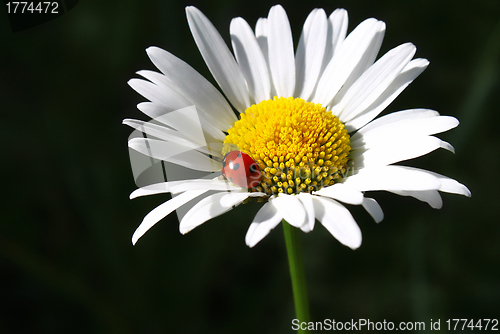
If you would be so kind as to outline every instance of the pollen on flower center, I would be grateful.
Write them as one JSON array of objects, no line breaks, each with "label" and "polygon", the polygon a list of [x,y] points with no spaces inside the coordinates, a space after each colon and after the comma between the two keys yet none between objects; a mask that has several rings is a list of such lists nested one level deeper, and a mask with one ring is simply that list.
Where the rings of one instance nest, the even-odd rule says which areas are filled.
[{"label": "pollen on flower center", "polygon": [[223,155],[235,148],[249,155],[259,166],[261,173],[261,181],[259,185],[251,190],[264,192],[270,195],[276,195],[280,193],[297,194],[301,192],[309,192],[318,190],[325,186],[333,184],[345,171],[350,149],[350,138],[343,124],[338,118],[319,104],[305,101],[299,98],[275,98],[271,100],[266,100],[247,108],[245,112],[240,114],[240,119],[229,130],[224,142]]}]

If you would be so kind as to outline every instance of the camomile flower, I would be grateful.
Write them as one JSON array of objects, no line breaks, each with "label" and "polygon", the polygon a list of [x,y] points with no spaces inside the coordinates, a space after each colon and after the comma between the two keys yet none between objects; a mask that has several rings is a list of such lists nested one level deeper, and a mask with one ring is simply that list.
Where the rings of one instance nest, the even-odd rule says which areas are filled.
[{"label": "camomile flower", "polygon": [[[153,158],[173,163],[189,169],[215,173],[211,179],[192,179],[163,182],[142,187],[131,193],[131,198],[169,192],[176,196],[149,212],[132,237],[133,244],[151,227],[166,216],[192,200],[198,201],[181,219],[179,229],[183,234],[245,201],[257,200],[264,203],[251,223],[245,238],[246,244],[252,248],[283,220],[305,232],[314,230],[316,219],[341,243],[353,249],[361,245],[361,232],[352,215],[343,204],[360,205],[379,223],[383,218],[383,212],[376,200],[365,196],[366,191],[382,190],[424,201],[434,208],[442,207],[441,191],[470,196],[469,190],[457,181],[433,172],[394,164],[424,155],[439,148],[454,151],[450,144],[433,135],[457,127],[459,120],[428,109],[414,109],[399,111],[376,118],[428,65],[427,59],[413,58],[417,48],[410,43],[399,45],[377,59],[385,31],[385,23],[373,18],[365,20],[347,35],[348,16],[344,9],[337,9],[328,17],[323,9],[315,9],[307,16],[295,53],[291,29],[285,10],[279,5],[271,8],[267,18],[259,18],[254,29],[242,18],[234,18],[229,26],[233,54],[208,18],[195,7],[186,7],[188,23],[199,50],[223,94],[189,65],[165,50],[155,47],[147,48],[147,54],[161,73],[146,70],[137,73],[146,79],[131,79],[129,85],[150,101],[137,105],[140,110],[156,122],[146,122],[127,119],[123,122],[144,133],[144,137],[131,139],[128,144],[130,148]],[[232,182],[232,174],[245,177],[249,160],[260,174],[251,187]],[[238,151],[238,158],[231,162],[223,159],[230,151]],[[193,135],[192,128],[201,126],[203,138]],[[188,110],[196,110],[195,118]]]}]

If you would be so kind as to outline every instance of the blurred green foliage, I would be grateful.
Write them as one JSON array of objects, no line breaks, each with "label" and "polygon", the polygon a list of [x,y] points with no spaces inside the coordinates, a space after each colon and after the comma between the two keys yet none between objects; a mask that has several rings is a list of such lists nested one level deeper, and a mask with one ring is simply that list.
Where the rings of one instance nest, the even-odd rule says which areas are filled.
[{"label": "blurred green foliage", "polygon": [[[161,221],[133,247],[129,239],[147,212],[169,198],[167,194],[129,201],[128,196],[135,188],[128,158],[127,139],[131,130],[120,123],[126,117],[146,119],[134,106],[145,100],[125,84],[140,69],[154,69],[143,49],[155,45],[168,50],[187,62],[213,82],[189,32],[184,13],[185,5],[198,5],[229,42],[229,24],[232,17],[243,16],[253,27],[258,17],[265,16],[274,2],[224,0],[187,3],[180,1],[98,1],[86,0],[58,19],[19,33],[12,33],[5,15],[0,17],[0,95],[3,106],[0,127],[3,187],[0,244],[0,333],[292,333],[293,304],[282,230],[280,226],[252,250],[244,245],[244,236],[258,204],[241,205],[231,212],[210,221],[185,236],[180,235],[175,214]],[[363,318],[375,321],[426,321],[453,318],[498,318],[500,301],[500,226],[497,212],[500,164],[498,126],[499,116],[500,4],[497,0],[462,1],[337,1],[284,2],[297,41],[306,15],[315,7],[324,7],[328,14],[339,6],[349,10],[349,30],[369,16],[386,21],[387,30],[381,53],[409,40],[418,46],[417,57],[429,58],[431,65],[385,112],[418,107],[430,108],[460,118],[461,126],[439,137],[456,145],[456,156],[441,150],[409,163],[456,178],[472,189],[472,199],[444,194],[444,207],[437,211],[415,200],[386,193],[372,193],[385,210],[385,220],[377,226],[360,208],[351,208],[362,230],[364,242],[355,252],[339,244],[320,225],[311,233],[302,236],[312,314],[316,322],[326,318],[344,321]]]}]

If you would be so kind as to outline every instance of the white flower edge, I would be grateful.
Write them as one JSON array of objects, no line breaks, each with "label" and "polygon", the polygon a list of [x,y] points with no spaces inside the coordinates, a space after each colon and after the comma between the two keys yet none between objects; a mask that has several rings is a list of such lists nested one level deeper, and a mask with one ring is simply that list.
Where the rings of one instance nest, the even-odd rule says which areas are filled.
[{"label": "white flower edge", "polygon": [[[375,119],[400,92],[428,66],[426,59],[412,59],[416,49],[410,42],[392,49],[374,63],[385,32],[385,23],[374,19],[366,19],[346,37],[347,23],[347,12],[340,8],[329,16],[326,35],[323,10],[313,10],[306,21],[296,55],[294,55],[290,26],[284,9],[278,5],[271,8],[268,18],[258,20],[254,35],[242,18],[233,20],[231,32],[235,59],[212,24],[198,9],[189,6],[186,10],[191,30],[202,55],[215,78],[230,101],[241,112],[252,102],[274,95],[292,96],[294,92],[305,99],[312,93],[313,101],[330,107],[350,131],[359,130],[352,138],[353,154],[352,164],[359,168],[359,172],[317,192],[271,197],[255,217],[244,240],[252,248],[284,219],[305,232],[311,231],[317,218],[336,239],[355,250],[361,243],[361,233],[350,212],[336,200],[349,204],[362,205],[377,223],[383,219],[383,211],[374,199],[364,197],[364,191],[384,190],[405,196],[412,196],[436,208],[443,205],[438,191],[447,192],[470,196],[470,191],[463,185],[454,180],[432,172],[390,164],[426,154],[439,147],[453,150],[451,145],[429,135],[445,131],[458,125],[458,121],[452,117],[440,116],[436,112],[425,110],[409,110],[391,114]],[[223,140],[216,131],[227,131],[235,118],[223,96],[204,78],[182,60],[159,48],[148,48],[148,54],[165,77],[144,71],[139,73],[151,82],[135,79],[130,80],[131,86],[153,102],[137,106],[149,116],[154,109],[181,107],[196,105],[207,119],[207,125],[218,140]],[[220,190],[228,186],[217,182],[200,181],[153,185],[136,190],[131,197],[171,191],[181,194],[150,212],[134,234],[133,242],[167,214],[208,190]],[[229,192],[217,193],[202,200],[185,215],[180,226],[181,233],[186,233],[208,220],[227,211],[250,196],[266,196],[260,193],[245,193],[232,188]],[[390,150],[386,134],[399,127],[404,130],[396,131],[400,145],[386,159],[376,159],[377,151]],[[195,154],[189,154],[191,161],[176,161],[187,168],[203,160]],[[318,65],[311,57],[319,58],[312,49],[324,54],[320,72],[316,74]],[[407,122],[421,117],[431,117],[435,119],[422,121],[421,128]],[[245,65],[243,59],[252,53],[257,63]],[[303,82],[297,83],[304,67],[314,68],[304,76]],[[170,141],[189,147],[184,136]],[[146,141],[135,141],[131,146],[139,149]],[[213,163],[207,160],[205,169],[215,169]],[[138,121],[128,120],[128,125],[134,126],[141,125]],[[263,90],[257,93],[256,82],[261,82]],[[165,90],[170,94],[168,99],[161,95]],[[237,38],[243,44],[238,47],[234,45]],[[255,81],[253,89],[248,83],[251,79]],[[379,175],[391,175],[386,179],[380,179]]]}]

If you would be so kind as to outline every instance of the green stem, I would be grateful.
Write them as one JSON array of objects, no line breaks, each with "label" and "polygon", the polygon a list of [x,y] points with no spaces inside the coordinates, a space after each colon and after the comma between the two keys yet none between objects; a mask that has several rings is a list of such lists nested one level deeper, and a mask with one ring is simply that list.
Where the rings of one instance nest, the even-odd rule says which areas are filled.
[{"label": "green stem", "polygon": [[[282,223],[284,231],[290,271],[293,292],[296,316],[300,323],[309,321],[309,310],[305,272],[303,262],[300,241],[300,233],[298,229],[289,225],[284,219]],[[305,333],[306,331],[298,329],[298,333]]]}]

